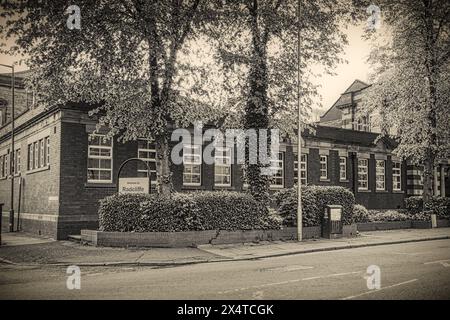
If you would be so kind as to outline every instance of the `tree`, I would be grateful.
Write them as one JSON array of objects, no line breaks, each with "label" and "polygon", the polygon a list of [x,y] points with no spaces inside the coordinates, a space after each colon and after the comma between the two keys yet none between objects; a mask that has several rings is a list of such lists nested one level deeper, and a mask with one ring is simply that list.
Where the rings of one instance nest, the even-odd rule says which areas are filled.
[{"label": "tree", "polygon": [[[424,199],[428,199],[432,192],[432,184],[433,170],[436,160],[440,158],[448,158],[450,154],[450,114],[449,110],[450,102],[450,3],[445,0],[433,0],[389,1],[385,0],[377,3],[381,10],[383,22],[390,36],[383,44],[373,49],[370,58],[376,69],[373,79],[374,84],[367,90],[362,106],[362,113],[380,112],[382,117],[375,118],[385,135],[389,133],[389,128],[396,128],[396,138],[399,144],[395,151],[398,155],[415,163],[424,165]],[[368,31],[368,37],[382,43],[381,36],[376,30]]]},{"label": "tree", "polygon": [[[198,38],[200,29],[213,17],[207,1],[198,0],[148,1],[144,0],[80,0],[75,3],[80,10],[81,16],[79,27],[69,28],[74,16],[72,1],[5,1],[1,3],[2,11],[1,15],[7,22],[0,28],[3,38],[15,38],[15,46],[3,51],[15,55],[22,55],[33,72],[29,83],[38,95],[38,103],[49,106],[71,102],[84,102],[95,106],[93,113],[99,117],[99,126],[109,127],[109,137],[118,136],[122,142],[139,138],[153,138],[156,143],[159,192],[168,194],[171,190],[171,181],[169,135],[172,125],[178,121],[183,121],[198,114],[198,108],[190,107],[196,105],[194,89],[199,91],[204,83],[202,69],[184,61],[181,57],[188,55],[190,51],[188,43]],[[187,87],[182,87],[184,79],[191,79]],[[203,110],[202,115],[209,114]]]},{"label": "tree", "polygon": [[[299,1],[295,0],[226,0],[222,9],[213,39],[220,39],[214,44],[218,51],[217,60],[221,65],[225,78],[224,87],[228,95],[228,110],[237,110],[238,119],[232,117],[245,129],[262,129],[279,128],[289,137],[296,139],[297,117],[297,41],[298,32],[301,32],[301,67],[302,78],[301,87],[302,113],[305,118],[308,116],[313,97],[317,92],[309,77],[313,64],[322,64],[329,73],[335,64],[343,61],[338,56],[346,42],[346,37],[341,28],[351,19],[352,6],[350,1],[320,1],[300,0],[300,22],[297,13]],[[248,154],[250,147],[258,153],[261,141],[255,147],[247,144],[246,175],[250,193],[260,201],[266,201],[268,194],[268,177],[260,174],[263,163],[250,164]]]}]

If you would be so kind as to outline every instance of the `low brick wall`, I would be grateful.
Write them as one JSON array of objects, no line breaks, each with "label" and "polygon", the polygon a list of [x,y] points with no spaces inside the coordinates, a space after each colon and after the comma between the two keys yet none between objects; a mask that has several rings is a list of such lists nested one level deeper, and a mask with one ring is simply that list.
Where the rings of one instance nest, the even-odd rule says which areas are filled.
[{"label": "low brick wall", "polygon": [[438,219],[437,222],[437,226],[438,228],[445,227],[450,227],[450,220],[444,219]]},{"label": "low brick wall", "polygon": [[[81,241],[89,243],[98,246],[121,247],[188,247],[206,244],[224,244],[256,242],[262,241],[293,240],[297,239],[297,227],[287,227],[279,230],[250,230],[236,231],[214,230],[199,231],[177,232],[146,232],[142,233],[128,232],[105,232],[94,230],[81,230]],[[303,227],[303,239],[321,238],[321,226]],[[348,234],[356,235],[356,226],[349,228],[344,228]]]},{"label": "low brick wall", "polygon": [[[357,227],[358,231],[363,231],[361,232],[368,231],[387,230],[404,229],[408,229],[412,228],[417,229],[427,229],[432,228],[431,221],[413,221],[407,220],[409,221],[403,221],[381,222],[377,222],[357,223]],[[450,221],[445,219],[437,219],[437,227],[439,228],[446,227],[450,227]]]},{"label": "low brick wall", "polygon": [[408,229],[412,228],[412,221],[392,221],[388,222],[373,222],[361,223],[357,223],[357,230],[362,232],[367,231],[387,230],[402,229]]}]

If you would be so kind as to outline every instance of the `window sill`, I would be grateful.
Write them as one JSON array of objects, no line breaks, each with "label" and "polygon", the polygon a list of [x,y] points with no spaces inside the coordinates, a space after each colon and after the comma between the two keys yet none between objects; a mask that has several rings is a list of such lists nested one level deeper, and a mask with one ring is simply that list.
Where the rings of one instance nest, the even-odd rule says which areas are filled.
[{"label": "window sill", "polygon": [[376,193],[389,193],[389,191],[387,190],[376,190]]},{"label": "window sill", "polygon": [[27,176],[29,174],[33,174],[39,172],[45,171],[50,169],[50,167],[48,164],[47,166],[35,169],[30,170],[26,172]]},{"label": "window sill", "polygon": [[359,188],[357,192],[362,193],[370,193],[373,191],[369,190],[361,190]]},{"label": "window sill", "polygon": [[232,186],[214,186],[213,189],[216,190],[236,190],[236,188]]},{"label": "window sill", "polygon": [[321,182],[330,182],[330,179],[322,179],[322,178],[318,181]]},{"label": "window sill", "polygon": [[339,180],[339,182],[346,183],[347,183],[350,181],[347,179],[343,180]]},{"label": "window sill", "polygon": [[83,185],[87,188],[115,188],[117,187],[115,183],[98,183],[88,182]]}]

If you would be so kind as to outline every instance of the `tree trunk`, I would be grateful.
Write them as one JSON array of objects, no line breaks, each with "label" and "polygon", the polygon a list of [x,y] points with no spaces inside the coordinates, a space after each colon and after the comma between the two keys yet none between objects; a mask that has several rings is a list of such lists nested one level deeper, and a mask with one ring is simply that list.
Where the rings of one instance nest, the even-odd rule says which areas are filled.
[{"label": "tree trunk", "polygon": [[260,148],[260,140],[259,129],[268,129],[269,124],[267,98],[267,88],[268,84],[266,50],[267,40],[262,38],[258,26],[258,12],[257,1],[255,0],[252,7],[248,9],[251,17],[250,21],[252,37],[252,55],[248,83],[249,81],[249,94],[245,109],[244,126],[245,129],[254,129],[257,134],[257,146],[249,145],[248,140],[246,142],[246,178],[249,185],[249,190],[255,199],[261,202],[267,202],[269,198],[268,188],[269,182],[268,176],[261,174],[261,168],[266,165],[259,163],[259,156],[256,163],[249,164],[249,152],[255,152],[258,156]]},{"label": "tree trunk", "polygon": [[426,158],[424,162],[423,183],[423,195],[422,195],[424,203],[428,201],[432,195],[433,186],[432,185],[433,178],[434,158],[431,152],[427,152]]},{"label": "tree trunk", "polygon": [[167,135],[164,135],[157,137],[156,142],[157,164],[157,190],[159,194],[167,195],[172,192],[172,178],[170,155],[170,148],[169,141]]}]

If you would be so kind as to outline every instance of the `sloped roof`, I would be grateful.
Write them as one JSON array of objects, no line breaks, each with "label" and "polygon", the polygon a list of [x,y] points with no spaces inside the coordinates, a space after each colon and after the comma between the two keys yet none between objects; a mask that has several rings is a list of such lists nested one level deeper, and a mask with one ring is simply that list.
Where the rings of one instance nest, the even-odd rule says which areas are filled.
[{"label": "sloped roof", "polygon": [[320,117],[320,121],[322,122],[335,120],[341,118],[341,113],[339,109],[340,105],[341,106],[347,105],[351,103],[351,94],[362,90],[370,86],[364,82],[360,80],[356,79],[340,96],[332,106]]},{"label": "sloped roof", "polygon": [[[304,138],[309,138],[329,141],[334,143],[345,144],[349,144],[362,146],[369,147],[375,147],[376,145],[375,140],[381,135],[377,133],[368,132],[332,127],[317,125],[314,130],[305,130],[303,134]],[[382,137],[381,140],[386,146],[387,148],[392,149],[397,146],[397,142],[391,138],[387,137]]]}]

